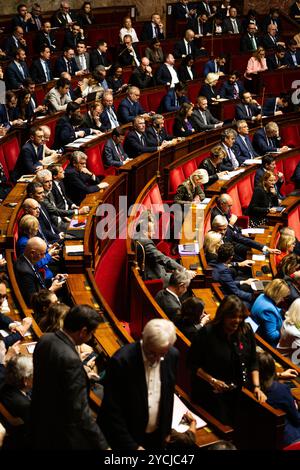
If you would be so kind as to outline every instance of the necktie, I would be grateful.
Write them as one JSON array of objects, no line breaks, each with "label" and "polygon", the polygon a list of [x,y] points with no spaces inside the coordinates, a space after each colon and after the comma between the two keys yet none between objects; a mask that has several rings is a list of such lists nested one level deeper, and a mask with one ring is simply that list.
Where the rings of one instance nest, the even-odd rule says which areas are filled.
[{"label": "necktie", "polygon": [[233,98],[236,99],[237,99],[239,95],[239,91],[237,83],[234,83],[233,88]]},{"label": "necktie", "polygon": [[253,158],[253,153],[251,147],[252,146],[249,146],[247,142],[247,138],[245,137],[244,136],[243,140],[245,144],[245,145],[247,148],[251,158]]},{"label": "necktie", "polygon": [[51,37],[50,39],[50,34],[49,34],[47,35],[46,36],[46,37],[49,43],[50,47],[52,46]]},{"label": "necktie", "polygon": [[252,117],[252,113],[251,108],[247,105],[245,106],[247,114],[248,117]]},{"label": "necktie", "polygon": [[187,54],[191,54],[191,47],[189,41],[187,44]]},{"label": "necktie", "polygon": [[35,17],[35,21],[37,29],[40,30],[41,28],[41,22],[39,18],[40,17]]},{"label": "necktie", "polygon": [[256,40],[254,36],[251,36],[251,40],[252,48],[253,51],[257,49],[257,47]]},{"label": "necktie", "polygon": [[201,111],[201,114],[205,125],[207,125],[207,119],[205,113],[206,112]]},{"label": "necktie", "polygon": [[232,20],[233,28],[233,32],[236,34],[240,33],[239,32],[236,21],[235,19]]},{"label": "necktie", "polygon": [[33,270],[43,289],[47,288],[46,287],[45,283],[40,273],[33,264],[32,266]]},{"label": "necktie", "polygon": [[295,66],[299,66],[298,65],[296,57],[296,53],[291,53],[293,62]]},{"label": "necktie", "polygon": [[72,75],[72,71],[71,62],[69,61],[68,60],[67,65],[68,72],[71,76]]},{"label": "necktie", "polygon": [[57,184],[56,186],[63,200],[65,206],[65,210],[68,210],[68,204],[66,199],[60,186],[60,184]]},{"label": "necktie", "polygon": [[140,140],[143,147],[145,146],[145,140],[143,135],[141,133],[140,138]]},{"label": "necktie", "polygon": [[159,28],[156,24],[155,26],[155,37],[158,38],[159,36]]},{"label": "necktie", "polygon": [[115,114],[112,108],[110,107],[108,107],[108,111],[110,120],[111,122],[112,128],[118,127],[119,124]]},{"label": "necktie", "polygon": [[117,144],[116,147],[117,152],[120,160],[123,161],[124,161],[124,157],[121,151],[119,144]]},{"label": "necktie", "polygon": [[199,26],[198,30],[199,28],[199,35],[202,36],[203,36],[202,25],[202,24],[199,20],[198,24]]},{"label": "necktie", "polygon": [[55,234],[56,234],[56,233],[51,223],[51,222],[42,208],[41,206],[40,209],[40,210],[47,222],[49,226],[52,233]]},{"label": "necktie", "polygon": [[25,75],[22,65],[19,63],[18,62],[18,67],[23,79],[25,79]]}]

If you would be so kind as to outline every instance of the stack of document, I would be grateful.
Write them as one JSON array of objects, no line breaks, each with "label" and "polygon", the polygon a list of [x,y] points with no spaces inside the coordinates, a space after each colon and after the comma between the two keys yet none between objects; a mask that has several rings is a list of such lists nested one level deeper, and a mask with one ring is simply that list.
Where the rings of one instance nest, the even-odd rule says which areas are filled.
[{"label": "stack of document", "polygon": [[179,244],[178,247],[178,251],[180,255],[192,255],[199,254],[200,250],[199,243],[195,242],[197,243]]},{"label": "stack of document", "polygon": [[255,234],[264,234],[264,228],[248,228],[246,229],[242,229],[241,231],[242,235]]},{"label": "stack of document", "polygon": [[224,181],[230,180],[231,179],[241,173],[244,172],[244,169],[240,169],[238,170],[229,172],[227,175],[223,175],[219,177],[219,180]]},{"label": "stack of document", "polygon": [[251,159],[246,159],[243,163],[244,165],[248,165],[261,164],[262,160],[261,157],[257,157],[259,158]]}]

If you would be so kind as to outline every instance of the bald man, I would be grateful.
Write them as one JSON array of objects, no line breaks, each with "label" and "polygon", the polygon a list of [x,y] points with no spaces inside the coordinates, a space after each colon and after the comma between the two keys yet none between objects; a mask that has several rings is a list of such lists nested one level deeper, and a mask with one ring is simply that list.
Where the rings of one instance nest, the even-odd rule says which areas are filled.
[{"label": "bald man", "polygon": [[217,205],[212,209],[211,214],[211,223],[217,215],[220,215],[225,216],[229,224],[234,225],[237,220],[237,216],[233,214],[232,214],[231,210],[233,203],[231,196],[227,194],[222,194],[218,197],[217,201]]},{"label": "bald man", "polygon": [[27,305],[30,306],[31,298],[34,293],[42,289],[48,289],[53,292],[55,292],[60,289],[63,285],[67,276],[66,274],[58,274],[53,278],[49,280],[45,280],[42,273],[35,268],[36,263],[42,259],[46,255],[47,245],[40,237],[34,237],[29,239],[23,254],[16,260],[14,267],[17,282],[20,290]]},{"label": "bald man", "polygon": [[151,68],[149,59],[146,57],[142,57],[140,66],[135,69],[132,74],[129,81],[131,85],[133,85],[141,89],[150,88],[148,87],[154,86],[154,84],[152,72],[152,68]]}]

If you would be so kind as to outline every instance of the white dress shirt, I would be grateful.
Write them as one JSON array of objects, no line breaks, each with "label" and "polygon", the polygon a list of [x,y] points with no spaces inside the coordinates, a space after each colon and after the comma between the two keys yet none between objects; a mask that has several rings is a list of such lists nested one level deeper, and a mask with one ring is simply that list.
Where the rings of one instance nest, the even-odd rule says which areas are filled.
[{"label": "white dress shirt", "polygon": [[176,70],[175,71],[174,67],[168,64],[165,64],[167,67],[170,73],[172,78],[171,81],[170,88],[172,88],[176,85],[175,84],[179,82],[179,81]]},{"label": "white dress shirt", "polygon": [[[143,348],[141,348],[145,371],[145,375],[148,395],[148,413],[149,417],[145,432],[148,433],[152,433],[157,429],[159,413],[159,409],[161,394],[160,364],[161,361],[155,362],[154,364],[150,364],[146,357],[144,353]],[[142,340],[141,345],[142,347]]]}]

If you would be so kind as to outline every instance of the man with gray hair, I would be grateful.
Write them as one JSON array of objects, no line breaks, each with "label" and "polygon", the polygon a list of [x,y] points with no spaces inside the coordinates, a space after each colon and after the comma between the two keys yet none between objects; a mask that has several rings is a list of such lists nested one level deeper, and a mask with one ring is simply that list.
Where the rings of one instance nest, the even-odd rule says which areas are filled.
[{"label": "man with gray hair", "polygon": [[149,59],[147,57],[143,57],[139,66],[135,68],[130,78],[129,83],[134,86],[136,86],[141,89],[149,88],[150,87],[154,85],[153,79],[152,68],[151,68]]},{"label": "man with gray hair", "polygon": [[259,155],[264,155],[267,153],[271,153],[273,152],[280,153],[284,152],[288,150],[287,146],[280,147],[280,141],[281,139],[279,133],[279,128],[276,122],[268,122],[264,128],[258,129],[255,133],[253,137],[253,146],[256,151]]},{"label": "man with gray hair", "polygon": [[240,165],[241,165],[248,159],[252,159],[258,157],[257,153],[254,149],[251,141],[249,137],[249,129],[248,124],[246,120],[238,120],[236,124],[238,133],[233,147],[234,152]]},{"label": "man with gray hair", "polygon": [[178,358],[178,352],[173,346],[176,340],[176,332],[174,324],[170,321],[163,319],[152,319],[146,325],[142,334],[142,340],[125,345],[113,355],[107,367],[104,385],[104,396],[97,421],[104,433],[112,449],[132,450],[155,449],[163,449],[164,442],[171,429],[175,383]]},{"label": "man with gray hair", "polygon": [[173,138],[173,136],[168,134],[167,133],[164,126],[164,116],[160,114],[154,114],[151,118],[151,125],[148,126],[145,132],[146,137],[148,145],[154,146],[156,145],[160,145],[164,142],[170,145],[174,145],[178,142],[178,138]]},{"label": "man with gray hair", "polygon": [[180,313],[181,309],[181,297],[186,293],[189,286],[191,278],[187,271],[183,271],[175,270],[172,274],[170,278],[168,287],[159,291],[156,296],[155,299],[158,304],[171,321],[174,321],[175,317]]},{"label": "man with gray hair", "polygon": [[129,86],[127,92],[127,97],[123,99],[119,105],[118,110],[118,116],[120,124],[125,124],[134,121],[135,117],[141,116],[145,119],[149,119],[149,115],[144,110],[139,102],[140,92],[139,88],[134,86]]},{"label": "man with gray hair", "polygon": [[235,142],[237,136],[237,132],[232,128],[228,128],[223,131],[221,135],[221,145],[226,152],[226,157],[223,159],[220,167],[222,171],[234,171],[239,167],[239,163],[236,156],[235,152],[233,150],[233,146]]}]

